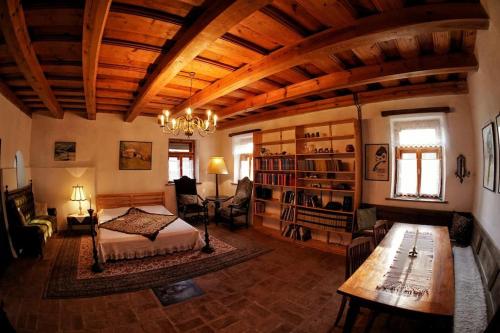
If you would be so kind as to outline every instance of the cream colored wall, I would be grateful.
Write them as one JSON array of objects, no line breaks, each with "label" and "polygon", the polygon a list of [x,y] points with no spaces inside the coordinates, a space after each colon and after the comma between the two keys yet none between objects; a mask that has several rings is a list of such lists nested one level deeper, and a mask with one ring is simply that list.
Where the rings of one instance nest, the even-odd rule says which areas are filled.
[{"label": "cream colored wall", "polygon": [[[175,213],[175,192],[173,186],[166,186],[167,176],[168,136],[161,133],[154,117],[139,117],[132,123],[124,122],[122,116],[111,114],[98,114],[97,120],[91,121],[77,115],[68,113],[60,120],[35,114],[33,120],[31,151],[31,162],[35,188],[41,189],[39,198],[58,208],[60,227],[64,226],[66,213],[76,210],[77,205],[69,201],[71,186],[78,183],[86,185],[85,190],[95,198],[95,194],[161,191],[166,191],[166,206]],[[118,164],[119,154],[119,143],[121,141],[148,141],[153,143],[152,170],[131,171],[119,170]],[[214,138],[209,136],[205,138],[196,137],[197,162],[199,166],[199,179],[202,183],[198,190],[202,196],[214,194],[214,178],[206,174],[206,166],[208,159],[215,147]],[[76,161],[60,162],[53,159],[55,141],[76,141]],[[82,169],[87,170],[80,175]]]},{"label": "cream colored wall", "polygon": [[31,135],[32,119],[22,112],[2,95],[0,93],[0,128],[1,150],[0,169],[2,169],[3,186],[8,185],[10,189],[15,189],[17,185],[15,165],[15,155],[18,150],[22,152],[24,159],[26,170],[26,177],[28,181],[31,176],[29,168],[30,164],[30,153]]},{"label": "cream colored wall", "polygon": [[[474,168],[478,175],[475,180],[475,189],[472,198],[474,202],[473,213],[491,237],[498,247],[500,247],[500,195],[483,188],[482,183],[482,129],[488,122],[493,122],[500,111],[500,28],[500,0],[487,0],[482,2],[490,17],[490,26],[488,31],[478,31],[476,46],[476,53],[480,66],[479,71],[469,76],[469,88],[470,104],[475,143],[475,163]],[[500,160],[497,164],[497,175],[500,174]]]},{"label": "cream colored wall", "polygon": [[[374,204],[443,210],[471,211],[472,207],[473,179],[468,177],[461,185],[454,175],[456,165],[455,161],[458,154],[464,154],[469,162],[474,158],[473,132],[470,126],[471,119],[467,95],[453,96],[455,95],[446,96],[417,98],[363,105],[363,131],[364,143],[390,143],[390,131],[389,118],[380,117],[380,111],[398,109],[443,106],[450,106],[454,112],[445,115],[446,124],[448,131],[448,143],[445,150],[446,162],[446,196],[447,204],[406,202],[387,200],[390,195],[390,182],[363,181],[363,202]],[[231,141],[227,134],[257,128],[263,130],[273,128],[356,117],[357,113],[354,107],[346,107],[267,121],[221,131],[217,135],[218,142],[222,142],[217,152],[224,156],[230,169],[233,170],[233,161],[231,149]],[[234,193],[234,187],[231,183],[231,175],[225,177],[223,187],[225,194]],[[472,170],[474,178],[477,170]]]}]

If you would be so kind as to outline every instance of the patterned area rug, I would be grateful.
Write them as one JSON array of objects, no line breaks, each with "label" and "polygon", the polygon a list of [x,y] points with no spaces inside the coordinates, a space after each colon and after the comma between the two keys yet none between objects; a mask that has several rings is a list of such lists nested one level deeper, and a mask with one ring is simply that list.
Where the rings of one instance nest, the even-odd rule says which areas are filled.
[{"label": "patterned area rug", "polygon": [[110,261],[104,264],[104,272],[96,274],[92,273],[90,269],[92,262],[92,245],[90,236],[66,235],[63,240],[56,259],[51,271],[44,295],[45,298],[62,298],[91,297],[117,293],[133,291],[162,286],[185,280],[234,265],[271,251],[247,240],[233,237],[229,240],[224,240],[211,236],[211,244],[215,250],[212,254],[203,254],[200,250],[186,251],[167,255],[150,257],[141,259]]}]

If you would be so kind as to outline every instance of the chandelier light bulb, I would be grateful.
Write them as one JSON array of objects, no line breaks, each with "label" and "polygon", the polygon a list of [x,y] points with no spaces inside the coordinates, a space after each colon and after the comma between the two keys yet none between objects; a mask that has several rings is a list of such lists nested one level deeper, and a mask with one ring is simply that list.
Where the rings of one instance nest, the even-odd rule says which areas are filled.
[{"label": "chandelier light bulb", "polygon": [[192,114],[192,110],[189,106],[186,110],[187,115],[191,115]]},{"label": "chandelier light bulb", "polygon": [[214,122],[214,128],[216,126],[217,122],[217,115],[214,114],[214,118],[213,116]]},{"label": "chandelier light bulb", "polygon": [[164,127],[165,125],[165,118],[163,114],[161,115],[159,115],[158,118],[159,122],[161,127]]}]

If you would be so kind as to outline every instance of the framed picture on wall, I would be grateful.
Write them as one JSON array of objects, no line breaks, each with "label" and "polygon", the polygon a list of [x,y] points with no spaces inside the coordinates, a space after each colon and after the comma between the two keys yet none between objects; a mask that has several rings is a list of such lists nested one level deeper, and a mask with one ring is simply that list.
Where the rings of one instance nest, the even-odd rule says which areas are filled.
[{"label": "framed picture on wall", "polygon": [[152,170],[152,142],[126,141],[120,141],[119,154],[119,170]]},{"label": "framed picture on wall", "polygon": [[389,144],[365,144],[365,180],[384,181],[389,181]]},{"label": "framed picture on wall", "polygon": [[55,142],[54,151],[54,161],[75,161],[76,159],[76,142]]},{"label": "framed picture on wall", "polygon": [[482,130],[483,156],[483,187],[491,191],[495,192],[496,170],[496,152],[494,130],[494,126],[493,121],[485,126]]},{"label": "framed picture on wall", "polygon": [[[497,132],[496,130],[497,136],[497,148],[499,149],[498,154],[499,157],[500,155],[500,112],[496,117],[496,126]],[[497,190],[498,188],[498,193],[500,193],[500,171],[498,177],[498,183]]]}]

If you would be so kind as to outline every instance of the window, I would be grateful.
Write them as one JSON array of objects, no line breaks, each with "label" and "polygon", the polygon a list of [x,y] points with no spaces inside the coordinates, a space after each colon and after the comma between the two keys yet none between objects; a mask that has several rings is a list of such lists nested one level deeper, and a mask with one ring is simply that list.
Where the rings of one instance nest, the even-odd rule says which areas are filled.
[{"label": "window", "polygon": [[443,166],[444,162],[443,155],[441,118],[425,118],[427,119],[397,120],[392,122],[393,145],[395,149],[394,178],[394,187],[393,197],[397,198],[420,199],[434,199],[443,200]]},{"label": "window", "polygon": [[184,176],[191,178],[195,178],[194,172],[195,168],[195,141],[191,140],[175,140],[171,139],[169,142],[168,173],[168,181],[171,182]]},{"label": "window", "polygon": [[249,133],[236,136],[233,136],[232,140],[234,167],[234,173],[233,171],[234,178],[233,180],[235,184],[241,179],[245,177],[249,177],[252,181],[253,177],[253,134]]}]

